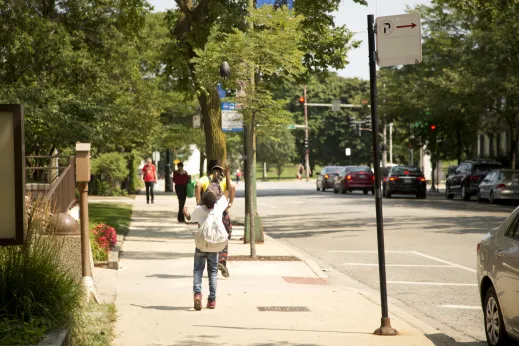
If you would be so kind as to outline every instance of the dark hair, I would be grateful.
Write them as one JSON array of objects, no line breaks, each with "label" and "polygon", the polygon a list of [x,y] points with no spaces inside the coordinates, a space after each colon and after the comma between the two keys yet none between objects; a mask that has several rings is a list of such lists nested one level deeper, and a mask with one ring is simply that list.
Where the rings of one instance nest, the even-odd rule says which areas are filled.
[{"label": "dark hair", "polygon": [[184,166],[183,162],[179,162],[178,164],[177,162],[177,166],[182,166],[183,167]]},{"label": "dark hair", "polygon": [[202,200],[203,204],[209,209],[213,209],[217,201],[217,197],[215,193],[212,191],[206,191],[203,195]]}]

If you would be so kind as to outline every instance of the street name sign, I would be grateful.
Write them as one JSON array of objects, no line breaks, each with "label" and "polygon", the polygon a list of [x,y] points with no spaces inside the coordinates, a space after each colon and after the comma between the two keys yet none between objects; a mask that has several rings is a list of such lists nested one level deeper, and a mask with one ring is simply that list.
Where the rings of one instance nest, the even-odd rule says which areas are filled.
[{"label": "street name sign", "polygon": [[420,14],[416,13],[398,15],[381,17],[376,18],[376,38],[377,64],[380,66],[392,66],[414,64],[422,63],[422,44],[421,21]]},{"label": "street name sign", "polygon": [[222,132],[239,132],[243,131],[243,115],[239,109],[241,109],[241,106],[231,102],[221,102],[222,120]]},{"label": "street name sign", "polygon": [[201,117],[200,115],[197,115],[193,116],[193,128],[197,129],[200,128],[201,128]]},{"label": "street name sign", "polygon": [[341,109],[341,100],[333,100],[332,103],[332,111],[337,112],[339,112]]}]

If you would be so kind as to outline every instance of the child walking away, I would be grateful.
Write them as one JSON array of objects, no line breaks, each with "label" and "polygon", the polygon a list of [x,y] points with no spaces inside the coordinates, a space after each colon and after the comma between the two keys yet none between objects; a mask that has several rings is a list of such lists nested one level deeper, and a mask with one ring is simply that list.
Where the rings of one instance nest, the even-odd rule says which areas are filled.
[{"label": "child walking away", "polygon": [[195,238],[196,242],[196,248],[194,258],[194,277],[193,281],[194,303],[195,310],[202,310],[202,278],[206,263],[207,263],[210,293],[207,302],[207,308],[214,309],[216,305],[216,297],[218,266],[218,253],[226,247],[228,242],[227,235],[222,219],[223,213],[228,206],[228,197],[229,193],[227,192],[218,199],[216,194],[212,191],[205,191],[201,200],[203,204],[196,207],[192,214],[189,214],[187,206],[183,210],[186,220],[199,223],[199,230]]}]

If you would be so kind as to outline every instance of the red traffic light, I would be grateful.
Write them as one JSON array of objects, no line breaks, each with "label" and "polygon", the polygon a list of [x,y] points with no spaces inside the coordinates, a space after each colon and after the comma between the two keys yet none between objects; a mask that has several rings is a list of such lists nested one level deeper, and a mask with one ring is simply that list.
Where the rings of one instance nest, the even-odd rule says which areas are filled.
[{"label": "red traffic light", "polygon": [[368,100],[364,100],[366,99],[362,100],[362,104],[365,105],[369,104],[368,103]]},{"label": "red traffic light", "polygon": [[303,104],[305,103],[305,99],[302,95],[299,99],[299,101],[302,105]]},{"label": "red traffic light", "polygon": [[430,125],[430,129],[434,131],[434,129],[435,131],[437,127],[435,126],[437,125],[432,124]]}]

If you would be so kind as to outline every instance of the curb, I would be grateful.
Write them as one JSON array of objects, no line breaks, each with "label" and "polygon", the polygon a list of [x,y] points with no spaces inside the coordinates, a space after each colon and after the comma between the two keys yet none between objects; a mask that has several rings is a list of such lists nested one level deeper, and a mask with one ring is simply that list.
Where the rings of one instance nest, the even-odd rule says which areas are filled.
[{"label": "curb", "polygon": [[69,334],[68,330],[63,329],[65,330],[59,330],[51,332],[39,343],[35,346],[68,346],[69,344]]},{"label": "curb", "polygon": [[112,269],[117,270],[119,269],[119,262],[122,245],[122,241],[118,240],[115,246],[111,250],[109,254],[108,261],[108,266],[107,264],[108,269]]}]

